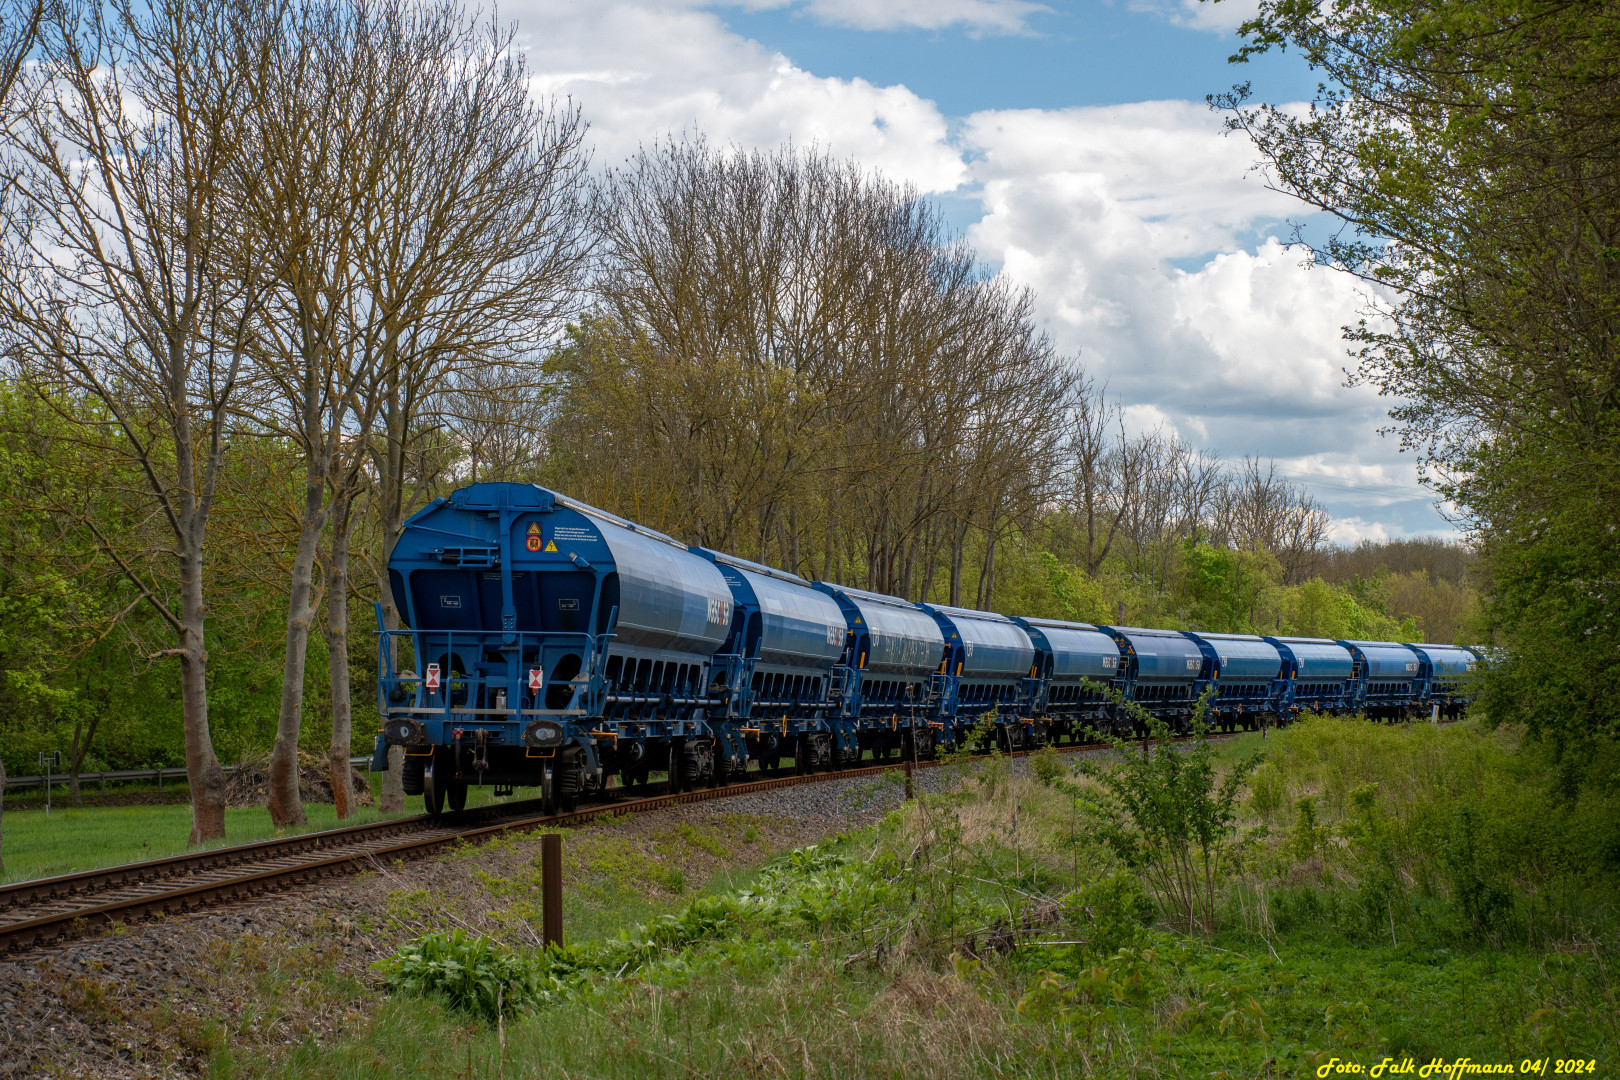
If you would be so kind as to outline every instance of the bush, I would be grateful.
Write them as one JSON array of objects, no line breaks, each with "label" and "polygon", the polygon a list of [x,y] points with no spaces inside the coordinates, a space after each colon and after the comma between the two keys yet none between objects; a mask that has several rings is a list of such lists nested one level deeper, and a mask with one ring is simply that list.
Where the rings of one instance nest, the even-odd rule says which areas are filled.
[{"label": "bush", "polygon": [[1129,872],[1119,871],[1093,881],[1065,897],[1065,915],[1074,925],[1082,927],[1087,935],[1086,953],[1108,957],[1121,949],[1134,947],[1139,944],[1154,915],[1154,903],[1144,892],[1137,877]]},{"label": "bush", "polygon": [[1169,745],[1170,731],[1163,722],[1138,709],[1138,719],[1160,745],[1145,742],[1138,747],[1118,738],[1110,739],[1120,760],[1107,763],[1082,763],[1079,770],[1096,782],[1096,789],[1072,789],[1100,837],[1127,865],[1143,873],[1171,919],[1190,933],[1214,931],[1219,894],[1233,861],[1238,802],[1246,780],[1262,761],[1258,754],[1234,765],[1222,779],[1216,775],[1213,748],[1202,720],[1203,701],[1194,725],[1195,741],[1186,749]]},{"label": "bush", "polygon": [[[1276,891],[1271,911],[1279,928],[1319,920],[1352,937],[1455,942],[1460,938],[1571,939],[1602,932],[1620,885],[1614,853],[1620,833],[1620,795],[1599,780],[1611,772],[1617,748],[1596,739],[1572,783],[1566,783],[1569,757],[1506,729],[1485,730],[1475,723],[1393,725],[1309,716],[1275,735],[1249,807],[1274,819],[1280,791],[1296,797],[1297,820],[1262,862]],[[1307,882],[1327,890],[1314,900],[1294,889]]]},{"label": "bush", "polygon": [[1042,784],[1049,787],[1059,778],[1068,775],[1069,771],[1060,754],[1052,746],[1046,746],[1031,756],[1031,769],[1036,779]]},{"label": "bush", "polygon": [[520,956],[482,935],[472,936],[457,928],[447,934],[434,933],[421,936],[401,947],[395,955],[379,965],[385,973],[387,986],[394,992],[441,999],[450,1007],[491,1020],[538,1005],[548,998],[547,970],[530,958]]},{"label": "bush", "polygon": [[1490,931],[1511,908],[1511,895],[1483,859],[1478,849],[1478,826],[1475,815],[1469,805],[1458,806],[1442,852],[1442,858],[1450,880],[1452,903],[1477,933]]},{"label": "bush", "polygon": [[[1456,884],[1459,860],[1467,861],[1480,882],[1513,878],[1537,890],[1555,883],[1613,886],[1616,869],[1610,851],[1620,830],[1620,795],[1600,778],[1612,774],[1619,751],[1607,743],[1595,743],[1573,784],[1562,782],[1568,765],[1552,748],[1505,729],[1486,731],[1471,722],[1440,727],[1428,724],[1391,725],[1326,717],[1307,717],[1275,734],[1251,805],[1259,812],[1260,790],[1273,786],[1312,799],[1323,822],[1344,824],[1357,874],[1371,867],[1372,843],[1383,853],[1376,858],[1425,888]],[[1468,809],[1466,821],[1459,820],[1459,807]]]}]

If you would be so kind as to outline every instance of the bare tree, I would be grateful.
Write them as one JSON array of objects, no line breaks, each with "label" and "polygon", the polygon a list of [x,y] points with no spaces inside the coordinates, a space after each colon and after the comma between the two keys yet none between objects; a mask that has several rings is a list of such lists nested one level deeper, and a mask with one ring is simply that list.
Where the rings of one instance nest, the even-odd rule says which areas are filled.
[{"label": "bare tree", "polygon": [[[603,203],[603,308],[557,358],[561,384],[550,428],[560,481],[605,505],[716,547],[904,596],[928,596],[943,565],[954,601],[966,592],[992,603],[997,546],[1028,523],[1049,495],[1071,367],[1035,327],[1029,296],[984,273],[973,252],[914,191],[818,153],[786,147],[770,152],[718,151],[696,138],[650,147],[607,178]],[[965,563],[970,544],[981,550],[976,585]]]},{"label": "bare tree", "polygon": [[[422,407],[441,421],[441,429],[466,431],[468,417],[500,421],[482,426],[476,449],[495,457],[502,472],[516,471],[539,443],[540,348],[556,337],[565,318],[576,310],[591,245],[585,126],[576,106],[531,98],[529,73],[513,43],[515,29],[469,19],[455,5],[443,4],[419,12],[417,61],[401,67],[407,121],[382,164],[385,212],[366,232],[359,256],[366,335],[378,344],[381,439],[371,439],[369,461],[383,497],[372,505],[384,511],[380,538],[390,547],[404,524],[407,456]],[[390,590],[379,580],[388,628],[399,627]],[[332,760],[346,759],[348,732],[334,728]],[[396,763],[384,777],[390,804],[400,771]],[[345,638],[333,654],[348,661]]]},{"label": "bare tree", "polygon": [[1081,375],[1070,404],[1066,437],[1070,474],[1070,494],[1068,510],[1083,533],[1082,565],[1089,576],[1095,576],[1110,553],[1128,508],[1126,494],[1134,488],[1138,455],[1130,452],[1130,445],[1124,436],[1120,405],[1106,397],[1106,387],[1098,385],[1092,377]]},{"label": "bare tree", "polygon": [[0,110],[4,106],[29,54],[38,39],[40,28],[46,16],[47,0],[5,0],[0,6]]},{"label": "bare tree", "polygon": [[[255,228],[280,258],[272,309],[257,325],[263,375],[255,416],[264,429],[299,446],[305,462],[304,498],[291,579],[282,698],[271,768],[271,817],[281,825],[301,820],[296,767],[308,633],[324,593],[335,705],[329,763],[335,778],[347,776],[350,737],[345,606],[353,502],[378,459],[374,432],[382,416],[384,444],[412,430],[412,410],[455,371],[532,355],[573,306],[586,251],[583,125],[575,108],[530,100],[528,75],[507,31],[442,0],[349,0],[332,6],[289,6],[259,47],[270,57],[244,126],[259,159],[238,178]],[[398,507],[403,475],[399,448],[385,447],[380,458],[384,505]],[[329,537],[324,588],[315,575],[324,534]]]},{"label": "bare tree", "polygon": [[[0,125],[9,117],[8,104],[11,90],[29,52],[33,47],[44,14],[45,0],[9,0],[0,7]],[[4,764],[0,761],[0,815],[3,815],[5,777]],[[0,870],[3,870],[3,833],[0,833]],[[9,193],[0,193],[0,200],[9,200]],[[9,216],[4,209],[0,209],[0,216]]]},{"label": "bare tree", "polygon": [[[135,559],[95,519],[79,522],[174,634],[175,645],[152,654],[179,658],[187,771],[193,799],[193,844],[224,836],[224,778],[208,729],[203,548],[223,459],[229,448],[229,415],[244,379],[243,320],[260,301],[259,260],[234,230],[228,179],[240,149],[233,136],[233,120],[243,106],[247,68],[232,62],[239,33],[238,9],[216,0],[162,0],[154,5],[61,4],[38,23],[39,63],[23,69],[16,82],[27,106],[6,130],[7,184],[24,211],[10,218],[0,265],[0,301],[6,313],[7,348],[50,399],[89,399],[108,419],[79,429],[79,438],[135,466],[170,542],[169,569]],[[83,418],[65,409],[70,424]]]}]

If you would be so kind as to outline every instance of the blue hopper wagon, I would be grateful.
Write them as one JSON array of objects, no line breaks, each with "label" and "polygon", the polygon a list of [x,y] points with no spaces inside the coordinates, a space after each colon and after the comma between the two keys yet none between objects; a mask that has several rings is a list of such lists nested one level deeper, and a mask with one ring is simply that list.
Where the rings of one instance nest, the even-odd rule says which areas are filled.
[{"label": "blue hopper wagon", "polygon": [[791,758],[799,771],[832,762],[835,732],[841,745],[853,746],[853,727],[834,717],[839,703],[833,689],[835,669],[847,646],[848,628],[837,601],[795,575],[713,551],[694,547],[691,551],[715,564],[731,591],[733,603],[731,634],[724,649],[714,657],[714,681],[724,686],[725,706],[708,710],[707,723],[721,749],[720,763],[727,778],[741,777],[750,758],[757,760],[763,770],[777,772],[784,758]]},{"label": "blue hopper wagon", "polygon": [[1079,742],[1089,730],[1113,731],[1117,710],[1113,695],[1123,695],[1125,687],[1121,672],[1121,650],[1114,637],[1090,624],[1020,617],[1013,620],[1027,632],[1036,653],[1030,674],[1039,687],[1030,707],[1031,716],[1048,731],[1047,737],[1054,742]]},{"label": "blue hopper wagon", "polygon": [[409,629],[381,632],[379,696],[386,741],[405,747],[405,792],[423,795],[431,812],[464,806],[468,784],[540,786],[548,800],[568,806],[579,794],[601,788],[609,771],[643,776],[649,768],[665,769],[679,786],[715,778],[715,737],[705,722],[710,709],[726,707],[726,685],[713,680],[713,657],[732,633],[733,593],[716,566],[665,535],[532,485],[476,484],[434,501],[407,521],[388,566],[391,589]]},{"label": "blue hopper wagon", "polygon": [[835,717],[842,738],[858,740],[840,748],[847,759],[858,752],[861,737],[883,755],[895,748],[923,759],[932,756],[944,727],[936,718],[943,687],[939,674],[946,642],[937,622],[915,605],[901,599],[854,588],[817,582],[814,587],[831,597],[842,611],[848,629],[847,642],[835,673],[835,693],[840,701]]},{"label": "blue hopper wagon", "polygon": [[1288,720],[1303,710],[1332,715],[1342,715],[1352,709],[1358,692],[1355,657],[1348,648],[1332,640],[1295,637],[1266,637],[1278,649],[1288,666],[1288,684],[1280,709],[1283,719]]},{"label": "blue hopper wagon", "polygon": [[996,743],[1006,752],[1023,748],[1026,741],[1029,705],[1037,689],[1030,674],[1036,652],[1028,634],[1014,620],[998,614],[933,604],[917,604],[920,609],[935,618],[945,644],[939,667],[940,691],[937,697],[936,721],[951,746],[965,742],[969,732],[982,722],[993,723]]},{"label": "blue hopper wagon", "polygon": [[1098,629],[1113,637],[1121,652],[1122,678],[1128,698],[1147,712],[1176,730],[1185,730],[1191,725],[1196,705],[1211,676],[1212,665],[1196,642],[1181,632],[1155,629],[1099,625]]},{"label": "blue hopper wagon", "polygon": [[1209,681],[1215,692],[1208,705],[1208,723],[1221,730],[1232,731],[1241,728],[1252,730],[1259,726],[1273,726],[1279,723],[1281,706],[1288,686],[1288,670],[1278,647],[1266,639],[1251,635],[1186,632],[1186,636],[1197,644],[1203,656]]},{"label": "blue hopper wagon", "polygon": [[1400,720],[1408,718],[1421,703],[1420,659],[1411,648],[1396,642],[1340,640],[1336,643],[1349,650],[1354,662],[1355,696],[1350,709],[1375,719]]}]

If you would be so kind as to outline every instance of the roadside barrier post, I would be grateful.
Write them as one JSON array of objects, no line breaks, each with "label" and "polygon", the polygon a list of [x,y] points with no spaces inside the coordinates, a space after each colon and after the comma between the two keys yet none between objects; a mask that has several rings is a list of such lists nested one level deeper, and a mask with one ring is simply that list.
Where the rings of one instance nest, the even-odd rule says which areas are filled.
[{"label": "roadside barrier post", "polygon": [[61,751],[42,751],[39,755],[40,768],[44,771],[45,805],[45,814],[48,819],[50,815],[52,798],[52,777],[53,769],[59,769],[61,762]]},{"label": "roadside barrier post", "polygon": [[561,947],[563,943],[562,924],[562,854],[561,835],[551,832],[541,837],[542,875],[542,939],[546,946],[554,945]]}]

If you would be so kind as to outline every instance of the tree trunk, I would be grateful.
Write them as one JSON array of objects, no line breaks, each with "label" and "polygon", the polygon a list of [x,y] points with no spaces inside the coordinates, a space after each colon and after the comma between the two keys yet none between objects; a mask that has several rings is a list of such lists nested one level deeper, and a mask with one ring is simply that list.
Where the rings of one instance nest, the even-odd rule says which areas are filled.
[{"label": "tree trunk", "polygon": [[[382,774],[379,798],[379,810],[383,813],[398,813],[404,810],[404,796],[402,782],[404,751],[401,746],[389,746],[386,770]],[[393,601],[391,585],[387,578],[386,562],[380,562],[377,569],[379,594],[382,598],[383,621],[384,629],[395,630],[400,629],[400,615]],[[385,539],[390,548],[397,533],[391,526],[385,533]]]},{"label": "tree trunk", "polygon": [[404,758],[404,747],[395,745],[387,747],[387,769],[382,775],[379,809],[384,814],[401,813],[404,809],[404,796],[402,782],[402,774]]},{"label": "tree trunk", "polygon": [[328,652],[332,716],[332,727],[329,760],[334,806],[338,820],[344,820],[354,812],[354,789],[349,760],[352,750],[352,708],[348,658],[347,577],[350,536],[353,524],[351,497],[347,495],[334,499],[332,510],[332,545],[326,572],[325,604],[327,617],[323,632]]},{"label": "tree trunk", "polygon": [[795,574],[801,573],[800,560],[800,535],[796,512],[796,508],[790,508],[788,514],[789,552],[788,550],[789,563],[788,570]]},{"label": "tree trunk", "polygon": [[76,807],[82,806],[80,783],[80,775],[89,750],[92,745],[103,711],[98,708],[84,726],[82,743],[80,739],[80,723],[76,721],[73,745],[70,758],[70,804]]},{"label": "tree trunk", "polygon": [[994,531],[987,533],[986,542],[986,552],[981,577],[982,594],[980,598],[980,610],[991,610],[995,572],[995,553],[997,537]]},{"label": "tree trunk", "polygon": [[3,761],[0,761],[0,872],[4,871],[3,846],[3,811],[5,784],[6,779]]},{"label": "tree trunk", "polygon": [[[374,561],[376,581],[383,618],[383,629],[392,631],[400,628],[401,620],[387,572],[387,559],[401,532],[404,513],[403,473],[405,452],[402,415],[397,385],[392,385],[385,406],[384,423],[385,441],[378,486],[381,502],[383,557]],[[390,746],[387,751],[387,768],[382,774],[379,797],[379,811],[386,814],[403,812],[404,808],[402,777],[404,754],[402,747]]]},{"label": "tree trunk", "polygon": [[209,724],[206,681],[207,663],[204,634],[203,561],[199,543],[197,550],[186,553],[181,566],[182,631],[180,637],[181,663],[181,695],[186,767],[193,808],[193,826],[189,840],[192,845],[225,837],[224,817],[226,777],[213,748]]},{"label": "tree trunk", "polygon": [[[309,513],[307,508],[292,566],[281,698],[276,737],[269,764],[269,807],[272,823],[278,828],[306,823],[299,791],[297,761],[309,633],[315,612],[313,580],[317,549],[321,534],[324,515]],[[313,499],[318,503],[322,495],[318,492]]]},{"label": "tree trunk", "polygon": [[961,525],[955,532],[952,539],[949,590],[949,605],[960,608],[966,527]]}]

